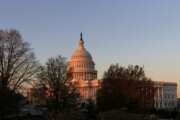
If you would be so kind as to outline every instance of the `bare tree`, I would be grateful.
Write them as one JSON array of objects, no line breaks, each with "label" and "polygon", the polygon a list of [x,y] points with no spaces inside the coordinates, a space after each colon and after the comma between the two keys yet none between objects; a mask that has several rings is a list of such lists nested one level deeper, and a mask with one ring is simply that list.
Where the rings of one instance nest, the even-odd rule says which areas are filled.
[{"label": "bare tree", "polygon": [[46,65],[42,67],[41,72],[38,76],[39,80],[39,85],[37,86],[40,86],[48,88],[48,93],[50,93],[49,98],[50,102],[48,103],[52,104],[49,106],[52,111],[58,112],[66,109],[66,110],[70,108],[70,109],[76,107],[78,100],[78,93],[74,86],[68,83],[67,78],[67,67],[65,58],[61,56],[59,56],[55,58],[50,58],[46,63]]},{"label": "bare tree", "polygon": [[14,91],[15,91],[22,86],[23,83],[28,82],[34,77],[34,75],[38,70],[37,66],[37,62],[31,48],[30,47],[29,43],[25,42],[22,38],[22,37],[18,31],[13,29],[9,29],[11,30],[0,30],[0,84],[2,89],[10,89]]}]

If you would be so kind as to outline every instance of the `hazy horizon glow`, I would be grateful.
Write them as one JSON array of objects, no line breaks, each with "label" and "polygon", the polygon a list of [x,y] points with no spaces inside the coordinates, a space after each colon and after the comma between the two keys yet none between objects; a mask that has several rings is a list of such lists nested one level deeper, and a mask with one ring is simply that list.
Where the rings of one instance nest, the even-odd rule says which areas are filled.
[{"label": "hazy horizon glow", "polygon": [[80,32],[83,32],[86,47],[90,53],[91,53],[96,64],[96,68],[99,73],[99,77],[100,79],[104,71],[108,68],[110,64],[115,63],[126,66],[130,64],[137,64],[145,67],[145,71],[148,77],[158,81],[171,81],[180,83],[179,81],[180,77],[179,73],[180,71],[180,57],[179,53],[180,49],[179,44],[180,46],[180,15],[179,13],[180,9],[179,5],[180,1],[176,0],[171,1],[167,0],[115,0],[111,1],[107,0],[92,0],[88,1],[80,0],[55,0],[51,1],[37,0],[26,1],[22,0],[15,1],[8,0],[4,1],[1,1],[0,8],[0,29],[14,28],[20,31],[24,39],[30,43],[37,57],[43,64],[46,60],[46,59],[52,56],[62,55],[66,57],[69,57],[77,46]]}]

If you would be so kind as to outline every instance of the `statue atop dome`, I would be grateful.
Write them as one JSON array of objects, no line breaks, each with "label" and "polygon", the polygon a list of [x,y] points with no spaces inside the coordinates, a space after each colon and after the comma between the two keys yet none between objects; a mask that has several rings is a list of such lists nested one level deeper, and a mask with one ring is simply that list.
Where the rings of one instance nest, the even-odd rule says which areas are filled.
[{"label": "statue atop dome", "polygon": [[79,45],[82,47],[84,47],[84,43],[82,31],[80,34],[80,38]]}]

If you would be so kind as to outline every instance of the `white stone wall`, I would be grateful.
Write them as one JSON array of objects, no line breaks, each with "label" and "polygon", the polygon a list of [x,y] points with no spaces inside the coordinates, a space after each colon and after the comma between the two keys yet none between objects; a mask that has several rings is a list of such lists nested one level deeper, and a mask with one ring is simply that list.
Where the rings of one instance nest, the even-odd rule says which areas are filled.
[{"label": "white stone wall", "polygon": [[177,85],[176,83],[166,82],[156,82],[155,81],[154,86],[156,90],[156,91],[154,99],[154,105],[156,109],[175,109],[177,106]]},{"label": "white stone wall", "polygon": [[167,108],[172,109],[177,107],[177,86],[172,84],[167,84],[165,83],[163,88],[164,94],[163,96],[164,100],[164,108]]}]

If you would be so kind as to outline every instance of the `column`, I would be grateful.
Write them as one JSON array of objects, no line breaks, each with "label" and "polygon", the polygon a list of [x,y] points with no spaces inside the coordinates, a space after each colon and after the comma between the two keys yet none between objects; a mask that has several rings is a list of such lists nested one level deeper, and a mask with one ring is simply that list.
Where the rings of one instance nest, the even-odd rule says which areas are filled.
[{"label": "column", "polygon": [[161,88],[161,94],[162,104],[163,109],[164,107],[164,100],[163,89],[163,85]]}]

